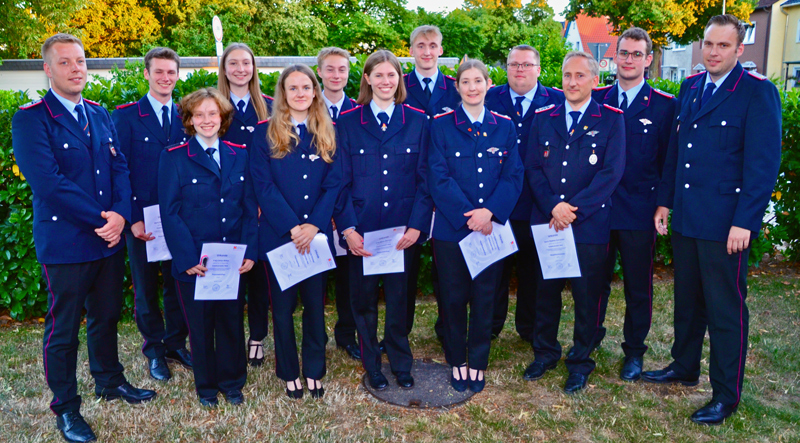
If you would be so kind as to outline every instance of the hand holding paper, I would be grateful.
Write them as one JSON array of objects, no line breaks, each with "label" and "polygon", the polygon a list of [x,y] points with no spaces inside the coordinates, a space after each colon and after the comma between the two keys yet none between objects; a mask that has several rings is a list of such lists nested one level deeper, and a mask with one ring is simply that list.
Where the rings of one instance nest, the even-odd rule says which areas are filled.
[{"label": "hand holding paper", "polygon": [[473,232],[459,242],[460,247],[473,280],[485,269],[494,263],[518,251],[518,246],[508,221],[504,226],[491,221],[490,235],[485,235],[481,232]]}]

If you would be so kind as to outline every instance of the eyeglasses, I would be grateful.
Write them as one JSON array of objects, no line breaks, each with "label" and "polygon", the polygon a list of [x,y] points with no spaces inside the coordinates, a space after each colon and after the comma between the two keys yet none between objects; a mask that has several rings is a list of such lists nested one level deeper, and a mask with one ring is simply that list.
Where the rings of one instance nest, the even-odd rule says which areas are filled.
[{"label": "eyeglasses", "polygon": [[639,51],[630,52],[625,50],[620,50],[618,51],[617,52],[617,57],[621,60],[627,60],[627,59],[630,55],[634,61],[638,61],[642,60],[645,54],[643,52]]},{"label": "eyeglasses", "polygon": [[539,66],[538,64],[526,63],[508,63],[507,65],[508,69],[513,70],[522,69],[523,71],[527,71],[532,70],[534,66]]}]

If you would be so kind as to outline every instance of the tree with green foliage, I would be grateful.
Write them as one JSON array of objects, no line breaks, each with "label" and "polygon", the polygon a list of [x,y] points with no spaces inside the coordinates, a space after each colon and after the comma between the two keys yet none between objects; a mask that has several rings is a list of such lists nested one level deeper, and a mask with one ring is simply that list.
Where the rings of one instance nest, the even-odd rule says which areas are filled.
[{"label": "tree with green foliage", "polygon": [[161,27],[152,11],[137,0],[90,0],[85,7],[73,14],[69,27],[69,31],[80,37],[84,44],[86,56],[99,58],[135,56],[139,55],[142,47],[152,46],[160,34]]},{"label": "tree with green foliage", "polygon": [[408,55],[408,47],[406,42],[413,25],[414,14],[405,8],[405,0],[325,0],[310,2],[313,14],[327,25],[328,36],[327,45],[341,47],[355,54],[370,53],[379,48],[387,49],[400,56]]},{"label": "tree with green foliage", "polygon": [[72,14],[83,6],[84,0],[62,0],[58,1],[46,0],[0,0],[0,58],[30,58],[39,56],[40,47],[49,34],[50,30],[62,28],[69,20]]}]

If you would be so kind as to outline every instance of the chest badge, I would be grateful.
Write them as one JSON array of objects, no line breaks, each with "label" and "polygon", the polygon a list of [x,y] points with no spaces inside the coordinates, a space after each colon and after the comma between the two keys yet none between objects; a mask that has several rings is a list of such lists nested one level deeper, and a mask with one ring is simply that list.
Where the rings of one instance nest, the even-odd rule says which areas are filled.
[{"label": "chest badge", "polygon": [[312,162],[318,159],[319,158],[320,158],[319,156],[312,154],[311,155],[310,153],[309,158]]},{"label": "chest badge", "polygon": [[246,128],[250,133],[254,132],[254,129],[256,129],[252,126],[247,126]]},{"label": "chest badge", "polygon": [[496,147],[492,147],[486,150],[491,154],[494,154],[498,152],[499,150],[500,149]]},{"label": "chest badge", "polygon": [[385,132],[387,128],[387,125],[384,123],[382,123],[381,126],[381,130]]},{"label": "chest badge", "polygon": [[644,118],[639,121],[645,126],[646,126],[653,123],[649,120],[650,119]]},{"label": "chest badge", "polygon": [[594,149],[592,153],[589,157],[589,162],[591,165],[595,165],[597,163],[598,159],[597,155],[595,154]]},{"label": "chest badge", "polygon": [[596,130],[594,130],[586,133],[586,135],[588,135],[592,137],[594,137],[600,132]]},{"label": "chest badge", "polygon": [[544,158],[548,158],[550,153],[550,151],[549,147],[544,150],[543,155]]},{"label": "chest badge", "polygon": [[112,143],[108,146],[110,147],[110,151],[112,155],[112,156],[116,157],[117,155],[117,153]]}]

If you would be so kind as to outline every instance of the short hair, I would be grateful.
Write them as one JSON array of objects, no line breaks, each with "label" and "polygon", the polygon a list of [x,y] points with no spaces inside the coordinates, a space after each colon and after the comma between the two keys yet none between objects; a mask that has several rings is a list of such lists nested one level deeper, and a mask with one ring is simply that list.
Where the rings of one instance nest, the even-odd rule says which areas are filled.
[{"label": "short hair", "polygon": [[523,44],[521,45],[517,45],[511,48],[508,55],[510,57],[511,53],[516,50],[521,51],[528,51],[533,52],[535,58],[537,63],[540,63],[541,60],[539,51],[534,48],[534,47],[530,45]]},{"label": "short hair", "polygon": [[386,62],[390,63],[397,73],[398,77],[398,86],[394,96],[395,104],[400,104],[404,102],[406,98],[405,82],[403,80],[403,73],[402,68],[398,59],[394,54],[387,50],[378,50],[369,56],[364,64],[363,71],[363,75],[360,81],[360,88],[359,95],[356,101],[362,105],[368,105],[371,101],[373,97],[372,89],[366,78],[370,75],[377,65]]},{"label": "short hair", "polygon": [[320,50],[317,56],[317,64],[319,68],[325,59],[331,56],[338,56],[343,57],[349,61],[350,59],[350,54],[347,50],[337,47],[327,47]]},{"label": "short hair", "polygon": [[150,63],[154,58],[159,59],[171,60],[175,62],[179,70],[180,68],[180,58],[177,53],[173,50],[169,48],[163,47],[156,47],[149,50],[146,54],[144,58],[145,68],[149,71],[150,67]]},{"label": "short hair", "polygon": [[638,41],[646,41],[646,48],[645,55],[649,55],[652,51],[652,41],[648,33],[644,29],[637,27],[631,27],[623,32],[619,37],[617,41],[617,48],[619,48],[620,43],[622,39],[626,39]]},{"label": "short hair", "polygon": [[440,43],[442,42],[443,36],[440,30],[437,26],[431,25],[423,25],[416,28],[411,32],[410,36],[409,45],[413,46],[417,38],[422,35],[431,40],[431,36],[438,37]]},{"label": "short hair", "polygon": [[489,77],[488,69],[485,64],[481,61],[477,59],[467,59],[459,65],[456,76],[456,85],[458,85],[463,74],[465,72],[470,69],[477,69],[488,83]]},{"label": "short hair", "polygon": [[204,100],[211,99],[215,101],[220,111],[221,123],[218,135],[221,137],[226,133],[230,126],[232,119],[234,109],[228,98],[224,97],[216,88],[210,87],[206,87],[193,92],[184,97],[180,103],[182,123],[188,135],[194,136],[196,131],[192,123],[192,119],[194,112]]},{"label": "short hair", "polygon": [[724,26],[733,26],[737,33],[737,45],[743,44],[746,32],[746,26],[740,19],[730,14],[725,14],[723,15],[717,15],[712,17],[707,24],[704,30],[704,36],[711,25]]},{"label": "short hair", "polygon": [[599,76],[599,65],[597,61],[592,55],[586,52],[580,51],[571,51],[566,55],[562,64],[562,71],[563,71],[568,61],[573,58],[583,58],[588,60],[590,70],[593,76]]},{"label": "short hair", "polygon": [[43,61],[47,64],[47,53],[52,46],[58,43],[75,44],[79,45],[83,51],[84,47],[80,39],[73,35],[65,33],[58,33],[53,35],[46,39],[41,48],[41,53]]}]

